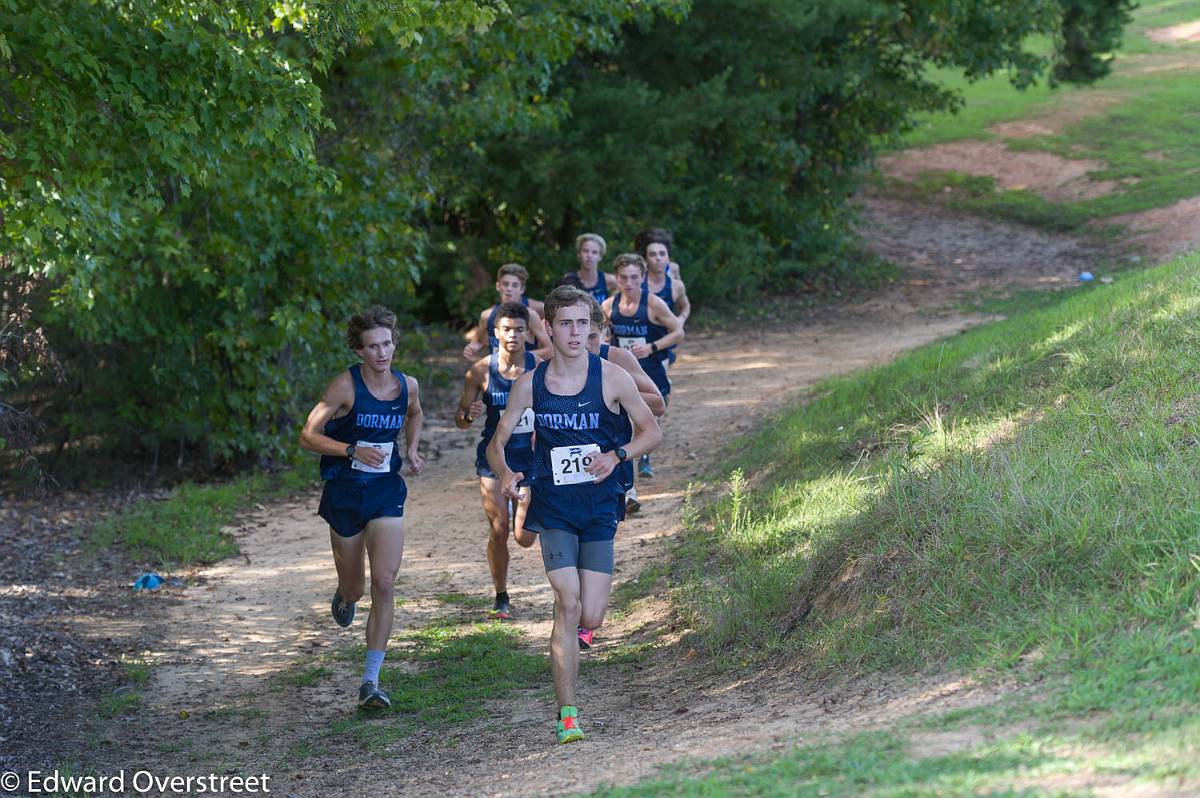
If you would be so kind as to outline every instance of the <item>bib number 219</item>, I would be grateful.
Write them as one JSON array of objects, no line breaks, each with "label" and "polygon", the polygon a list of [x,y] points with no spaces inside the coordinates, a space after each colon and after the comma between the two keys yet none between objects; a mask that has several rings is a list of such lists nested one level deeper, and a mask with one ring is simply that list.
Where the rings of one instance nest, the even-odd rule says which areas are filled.
[{"label": "bib number 219", "polygon": [[550,453],[553,472],[553,481],[555,485],[563,485],[593,482],[594,476],[586,471],[587,467],[600,452],[600,447],[596,444],[587,444],[579,446],[568,446],[552,448]]}]

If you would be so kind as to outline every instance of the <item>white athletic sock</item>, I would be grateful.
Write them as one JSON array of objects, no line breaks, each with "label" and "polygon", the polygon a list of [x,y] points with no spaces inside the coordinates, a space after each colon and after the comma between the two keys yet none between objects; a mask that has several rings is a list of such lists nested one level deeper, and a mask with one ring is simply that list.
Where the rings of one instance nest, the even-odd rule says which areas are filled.
[{"label": "white athletic sock", "polygon": [[376,650],[368,649],[366,655],[366,659],[364,671],[362,679],[363,682],[373,682],[378,685],[379,678],[379,674],[385,655],[384,650]]},{"label": "white athletic sock", "polygon": [[626,493],[626,498],[630,500],[637,501],[637,495],[636,486],[629,489]]}]

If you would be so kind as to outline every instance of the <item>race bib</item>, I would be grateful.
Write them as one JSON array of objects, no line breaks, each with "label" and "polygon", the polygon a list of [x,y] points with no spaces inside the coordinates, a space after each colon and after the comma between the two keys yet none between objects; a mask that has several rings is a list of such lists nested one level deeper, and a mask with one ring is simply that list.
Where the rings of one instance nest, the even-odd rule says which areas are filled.
[{"label": "race bib", "polygon": [[577,446],[553,447],[550,452],[554,484],[563,485],[594,482],[594,476],[585,470],[595,457],[600,454],[600,447],[596,444],[586,444]]},{"label": "race bib", "polygon": [[352,469],[372,473],[390,473],[392,454],[395,442],[379,443],[359,441],[355,445],[356,449],[361,450],[370,448],[380,451],[386,456],[381,466],[373,467],[366,464],[355,458],[352,462]]},{"label": "race bib", "polygon": [[520,419],[512,434],[521,434],[532,433],[534,429],[535,414],[531,406],[525,410]]},{"label": "race bib", "polygon": [[630,350],[634,345],[638,344],[645,345],[647,342],[645,337],[618,337],[618,342],[619,348],[626,350]]}]

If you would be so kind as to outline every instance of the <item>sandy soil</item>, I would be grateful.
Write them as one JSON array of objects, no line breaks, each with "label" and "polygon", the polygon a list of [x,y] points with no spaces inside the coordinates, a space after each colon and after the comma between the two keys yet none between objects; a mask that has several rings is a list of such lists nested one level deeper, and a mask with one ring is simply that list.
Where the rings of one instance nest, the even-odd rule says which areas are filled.
[{"label": "sandy soil", "polygon": [[919,177],[922,173],[952,171],[968,175],[993,177],[999,188],[1007,190],[1028,190],[1052,201],[1063,202],[1094,198],[1110,193],[1120,184],[1116,181],[1094,180],[1088,175],[1105,167],[1104,162],[1082,159],[1069,159],[1044,152],[1011,150],[1001,141],[966,140],[946,143],[883,157],[879,161],[879,169],[889,177],[910,181]]},{"label": "sandy soil", "polygon": [[1165,44],[1182,44],[1200,41],[1200,21],[1193,21],[1162,28],[1153,29],[1146,32],[1147,37],[1156,43]]},{"label": "sandy soil", "polygon": [[[105,739],[80,754],[90,765],[149,766],[164,773],[271,773],[273,791],[294,796],[417,795],[516,795],[586,791],[600,781],[630,783],[663,764],[770,747],[893,722],[901,716],[992,701],[1005,687],[983,688],[952,675],[848,678],[837,684],[812,684],[799,669],[752,674],[712,674],[684,643],[665,596],[654,597],[598,632],[597,655],[624,642],[657,639],[657,651],[642,663],[585,671],[579,702],[588,741],[561,749],[552,745],[552,696],[542,688],[493,705],[489,718],[435,736],[421,732],[367,756],[351,738],[323,735],[333,724],[353,716],[358,663],[332,663],[333,674],[306,688],[280,682],[289,668],[361,641],[363,613],[350,630],[338,629],[329,618],[327,601],[335,584],[325,527],[315,515],[317,493],[249,513],[234,531],[244,555],[205,570],[167,608],[166,639],[146,656],[156,663],[141,709],[108,725]],[[909,266],[908,279],[866,302],[787,318],[771,325],[690,335],[676,367],[672,409],[662,423],[668,440],[655,458],[658,477],[640,488],[645,509],[620,528],[617,582],[633,578],[646,564],[662,559],[664,546],[677,532],[687,484],[710,466],[721,446],[821,378],[885,361],[906,349],[961,331],[986,319],[949,309],[967,294],[993,286],[1063,286],[1096,251],[1085,244],[962,216],[939,216],[887,200],[867,198],[863,213],[875,247]],[[398,591],[405,601],[397,616],[399,631],[465,613],[436,597],[457,592],[488,599],[491,587],[484,556],[484,524],[471,464],[476,433],[453,429],[448,400],[427,401],[430,462],[425,474],[410,480],[407,548]],[[514,548],[509,590],[529,651],[545,651],[552,601],[537,552]]]}]

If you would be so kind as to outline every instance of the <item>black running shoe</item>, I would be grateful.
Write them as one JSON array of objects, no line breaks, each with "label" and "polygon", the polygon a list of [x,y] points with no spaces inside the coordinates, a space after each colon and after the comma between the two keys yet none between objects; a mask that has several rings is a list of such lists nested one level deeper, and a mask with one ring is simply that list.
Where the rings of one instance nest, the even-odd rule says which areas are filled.
[{"label": "black running shoe", "polygon": [[497,594],[490,616],[499,620],[507,620],[511,619],[510,603],[507,593]]},{"label": "black running shoe", "polygon": [[359,692],[358,706],[370,709],[389,709],[391,705],[390,699],[387,694],[383,691],[373,682],[368,681],[361,684]]},{"label": "black running shoe", "polygon": [[331,611],[334,619],[337,624],[342,627],[346,627],[350,626],[355,616],[355,603],[344,601],[339,592],[335,591],[331,603]]}]

